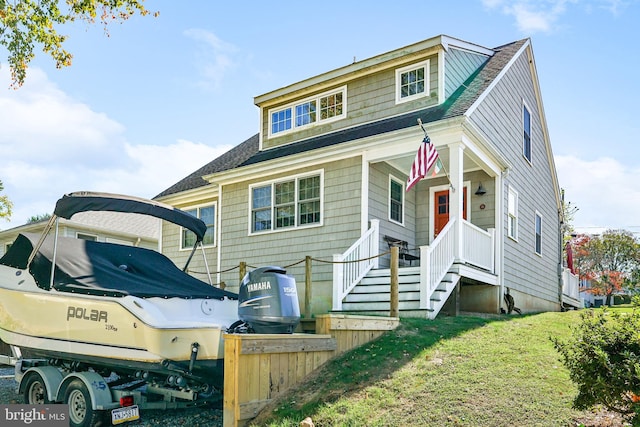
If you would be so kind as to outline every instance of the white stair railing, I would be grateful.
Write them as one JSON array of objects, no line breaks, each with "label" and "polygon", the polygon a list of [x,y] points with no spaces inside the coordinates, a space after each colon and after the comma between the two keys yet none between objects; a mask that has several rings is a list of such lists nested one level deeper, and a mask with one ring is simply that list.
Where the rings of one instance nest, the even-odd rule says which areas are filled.
[{"label": "white stair railing", "polygon": [[342,254],[335,254],[333,257],[333,311],[338,311],[342,310],[342,301],[369,271],[373,268],[377,268],[378,264],[379,238],[379,220],[371,220],[369,229],[346,251]]},{"label": "white stair railing", "polygon": [[567,268],[563,268],[563,294],[571,298],[578,300],[580,299],[579,292],[579,277],[571,272],[571,270]]},{"label": "white stair railing", "polygon": [[445,276],[452,265],[455,257],[455,237],[453,228],[456,218],[451,218],[447,224],[438,235],[431,245],[420,247],[421,256],[420,277],[420,309],[430,309],[430,299],[434,291]]},{"label": "white stair railing", "polygon": [[463,219],[463,225],[462,229],[463,235],[463,255],[465,262],[485,269],[493,273],[495,260],[494,253],[494,241],[495,229],[490,229],[486,231]]}]

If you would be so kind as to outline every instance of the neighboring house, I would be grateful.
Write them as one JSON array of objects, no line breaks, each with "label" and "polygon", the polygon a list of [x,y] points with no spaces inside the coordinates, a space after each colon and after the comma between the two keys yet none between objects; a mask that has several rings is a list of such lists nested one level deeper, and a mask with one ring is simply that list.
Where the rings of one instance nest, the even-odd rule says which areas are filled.
[{"label": "neighboring house", "polygon": [[[400,315],[435,317],[455,289],[459,309],[499,313],[507,287],[521,311],[559,310],[567,301],[563,294],[562,244],[560,233],[560,194],[530,39],[522,40],[491,49],[446,36],[440,36],[344,66],[256,97],[254,101],[260,110],[259,133],[159,194],[156,199],[193,212],[210,226],[206,250],[220,280],[237,291],[239,263],[286,266],[297,281],[300,303],[307,302],[313,314],[335,311],[389,313],[389,241],[397,239],[416,260],[401,263]],[[444,166],[435,176],[428,176],[406,192],[408,174],[424,135],[421,120]],[[175,260],[188,258],[192,235],[172,225],[163,225],[162,252]],[[312,257],[311,295],[306,295],[304,264],[296,264],[307,256]]]},{"label": "neighboring house", "polygon": [[[77,214],[70,220],[59,218],[58,235],[65,237],[73,237],[82,239],[136,246],[159,251],[160,220],[152,217],[136,214],[109,212],[87,212]],[[0,231],[0,256],[4,255],[19,233],[32,233],[41,234],[47,224],[48,220],[44,220]]]}]

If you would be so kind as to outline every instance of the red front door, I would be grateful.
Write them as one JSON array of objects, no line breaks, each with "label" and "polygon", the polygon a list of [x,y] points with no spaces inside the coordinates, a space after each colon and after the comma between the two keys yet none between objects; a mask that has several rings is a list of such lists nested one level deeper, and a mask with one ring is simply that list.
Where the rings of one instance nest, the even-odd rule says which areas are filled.
[{"label": "red front door", "polygon": [[[446,225],[449,219],[449,190],[445,190],[441,191],[435,192],[434,199],[434,239]],[[463,218],[467,220],[467,205],[466,201],[467,189],[465,186],[463,193]]]}]

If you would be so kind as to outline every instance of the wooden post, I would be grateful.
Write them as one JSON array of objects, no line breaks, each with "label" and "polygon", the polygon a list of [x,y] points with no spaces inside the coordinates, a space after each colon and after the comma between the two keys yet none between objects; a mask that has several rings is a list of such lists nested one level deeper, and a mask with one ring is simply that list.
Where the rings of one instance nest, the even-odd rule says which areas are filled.
[{"label": "wooden post", "polygon": [[398,277],[399,255],[399,247],[394,246],[391,248],[390,283],[390,317],[398,317],[399,313],[399,281]]},{"label": "wooden post", "polygon": [[239,285],[241,284],[243,279],[246,274],[247,265],[246,262],[242,261],[241,261],[239,265]]},{"label": "wooden post", "polygon": [[304,319],[311,319],[311,308],[312,286],[312,257],[307,255],[305,258],[305,286],[304,309]]}]

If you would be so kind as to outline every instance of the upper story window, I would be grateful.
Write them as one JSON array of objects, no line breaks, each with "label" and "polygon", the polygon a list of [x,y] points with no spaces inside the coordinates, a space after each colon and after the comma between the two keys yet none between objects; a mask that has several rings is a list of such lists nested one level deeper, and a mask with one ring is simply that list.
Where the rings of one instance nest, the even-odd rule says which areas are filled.
[{"label": "upper story window", "polygon": [[[216,204],[214,204],[183,210],[186,212],[202,220],[206,224],[207,228],[203,240],[203,245],[207,246],[211,246],[215,245],[215,224]],[[185,228],[182,228],[181,235],[181,249],[187,249],[193,247],[196,241],[196,235],[191,231]]]},{"label": "upper story window", "polygon": [[508,236],[512,238],[517,240],[518,236],[518,194],[513,188],[509,187],[508,192]]},{"label": "upper story window", "polygon": [[542,217],[537,211],[535,214],[535,250],[536,254],[541,255],[542,233]]},{"label": "upper story window", "polygon": [[405,67],[396,70],[396,103],[406,102],[417,98],[427,96],[429,93],[429,60],[423,62]]},{"label": "upper story window", "polygon": [[327,121],[340,119],[346,117],[346,86],[332,91],[323,93],[310,98],[269,111],[269,131],[271,136],[304,127],[313,125]]},{"label": "upper story window", "polygon": [[390,221],[402,224],[404,223],[404,183],[394,177],[390,177],[389,184],[389,217]]},{"label": "upper story window", "polygon": [[529,110],[526,105],[523,105],[523,155],[530,163],[532,158],[531,147],[531,115]]},{"label": "upper story window", "polygon": [[309,175],[300,176],[265,184],[260,184],[250,187],[250,216],[251,229],[249,233],[254,233],[321,224],[322,216],[322,172]]}]

